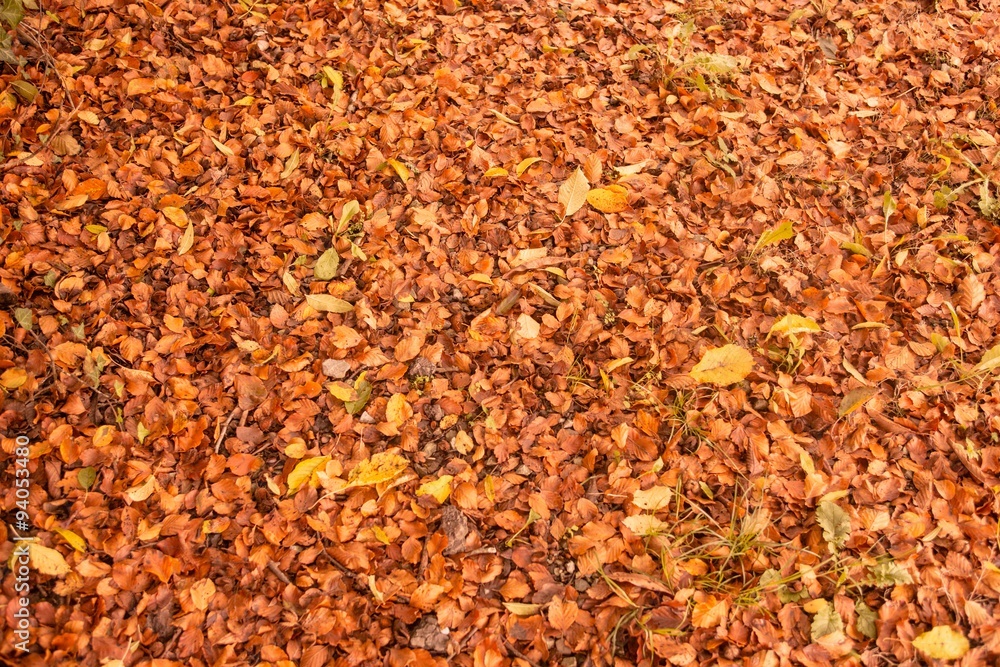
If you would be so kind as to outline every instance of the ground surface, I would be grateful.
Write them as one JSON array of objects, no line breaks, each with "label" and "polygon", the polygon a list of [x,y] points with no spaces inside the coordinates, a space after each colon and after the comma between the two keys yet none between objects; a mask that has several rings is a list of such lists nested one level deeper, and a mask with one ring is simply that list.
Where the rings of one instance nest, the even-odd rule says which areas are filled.
[{"label": "ground surface", "polygon": [[[14,573],[3,569],[4,660],[24,665],[604,665],[832,665],[922,665],[950,655],[967,667],[1000,661],[997,444],[1000,304],[994,170],[998,159],[999,15],[990,2],[787,3],[411,2],[201,3],[80,1],[29,11],[13,43],[25,66],[3,68],[0,144],[5,154],[0,192],[0,430],[4,435],[3,508],[15,516],[16,435],[29,438],[30,495],[32,654],[16,654]],[[17,527],[9,517],[1,555],[6,563]]]}]

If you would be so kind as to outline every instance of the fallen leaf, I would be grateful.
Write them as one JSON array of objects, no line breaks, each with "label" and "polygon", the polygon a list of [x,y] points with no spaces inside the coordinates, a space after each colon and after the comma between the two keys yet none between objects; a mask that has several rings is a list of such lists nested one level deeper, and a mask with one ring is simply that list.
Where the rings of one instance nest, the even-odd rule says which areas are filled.
[{"label": "fallen leaf", "polygon": [[559,190],[558,199],[559,203],[563,205],[564,209],[564,218],[570,217],[578,211],[587,200],[587,195],[590,189],[589,184],[582,170],[578,167],[561,186]]},{"label": "fallen leaf", "polygon": [[941,660],[957,660],[963,657],[970,650],[970,644],[965,635],[946,625],[941,625],[921,634],[913,639],[913,646],[930,658]]},{"label": "fallen leaf", "polygon": [[741,347],[731,344],[707,351],[702,358],[688,374],[698,382],[704,382],[721,386],[725,386],[742,381],[753,369],[753,357],[748,351]]}]

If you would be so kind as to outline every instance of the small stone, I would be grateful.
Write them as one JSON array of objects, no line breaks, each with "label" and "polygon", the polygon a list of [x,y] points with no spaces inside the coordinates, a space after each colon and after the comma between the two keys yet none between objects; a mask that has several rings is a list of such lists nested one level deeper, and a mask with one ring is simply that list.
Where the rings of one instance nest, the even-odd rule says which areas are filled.
[{"label": "small stone", "polygon": [[337,359],[327,359],[323,361],[322,368],[323,374],[334,379],[342,379],[350,372],[351,368],[350,363],[346,361]]}]

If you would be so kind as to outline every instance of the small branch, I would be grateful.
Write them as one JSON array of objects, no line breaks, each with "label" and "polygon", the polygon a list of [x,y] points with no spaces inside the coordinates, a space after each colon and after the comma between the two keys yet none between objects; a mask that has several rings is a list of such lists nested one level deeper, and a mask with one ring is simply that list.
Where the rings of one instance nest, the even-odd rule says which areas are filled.
[{"label": "small branch", "polygon": [[[219,453],[221,445],[225,439],[229,427],[238,412],[240,412],[240,408],[237,405],[231,412],[216,440],[215,447],[215,452]],[[245,420],[246,414],[244,412],[241,418],[241,423]]]}]

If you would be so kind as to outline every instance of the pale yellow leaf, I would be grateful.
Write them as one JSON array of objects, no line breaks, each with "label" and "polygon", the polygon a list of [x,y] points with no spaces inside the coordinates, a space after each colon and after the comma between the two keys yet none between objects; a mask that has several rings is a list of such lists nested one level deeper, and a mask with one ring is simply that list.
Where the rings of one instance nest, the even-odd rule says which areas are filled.
[{"label": "pale yellow leaf", "polygon": [[653,536],[663,534],[669,531],[669,525],[652,515],[646,514],[640,514],[627,517],[622,520],[622,524],[635,534],[641,536]]},{"label": "pale yellow leaf", "polygon": [[295,277],[291,273],[286,271],[282,276],[282,282],[292,295],[298,296],[300,292],[300,288],[299,283]]},{"label": "pale yellow leaf", "polygon": [[588,193],[590,189],[589,184],[582,170],[578,167],[560,187],[558,197],[558,202],[564,206],[564,218],[569,217],[576,213],[586,202]]},{"label": "pale yellow leaf", "polygon": [[423,484],[417,489],[416,493],[418,496],[425,495],[429,495],[433,497],[440,503],[444,503],[451,494],[453,477],[452,475],[443,475],[437,479]]},{"label": "pale yellow leaf", "polygon": [[194,239],[194,225],[188,224],[185,228],[177,248],[178,254],[182,256],[193,248]]},{"label": "pale yellow leaf", "polygon": [[979,363],[974,368],[974,372],[985,372],[992,371],[1000,367],[1000,344],[993,347],[984,353]]},{"label": "pale yellow leaf", "polygon": [[733,384],[742,381],[753,369],[753,356],[745,349],[732,343],[724,346],[707,351],[702,358],[689,373],[694,380],[722,386]]},{"label": "pale yellow leaf", "polygon": [[72,570],[61,553],[54,549],[32,542],[29,546],[29,558],[31,568],[42,574],[53,576],[62,576],[67,574]]},{"label": "pale yellow leaf", "polygon": [[314,277],[318,280],[325,281],[330,280],[335,277],[340,264],[340,257],[338,251],[334,248],[330,248],[321,255],[314,266]]},{"label": "pale yellow leaf", "polygon": [[508,176],[509,172],[505,168],[501,167],[492,167],[483,174],[484,178],[503,177]]},{"label": "pale yellow leaf", "polygon": [[94,126],[98,125],[100,121],[98,115],[94,111],[88,110],[82,110],[77,113],[77,117],[83,122]]},{"label": "pale yellow leaf", "polygon": [[337,228],[336,233],[340,234],[347,229],[347,226],[356,214],[360,213],[360,206],[357,200],[350,200],[344,205]]},{"label": "pale yellow leaf", "polygon": [[956,660],[961,658],[970,650],[970,644],[965,635],[949,626],[942,625],[920,635],[913,639],[913,646],[932,659],[947,660]]},{"label": "pale yellow leaf", "polygon": [[346,313],[354,311],[354,306],[349,302],[331,295],[323,294],[311,294],[306,296],[306,303],[311,307],[320,312]]},{"label": "pale yellow leaf", "polygon": [[639,490],[633,493],[633,503],[641,509],[653,511],[657,511],[666,508],[670,503],[672,495],[672,488],[664,486],[655,486],[645,490]]},{"label": "pale yellow leaf", "polygon": [[243,107],[249,107],[254,103],[255,99],[253,96],[245,96],[235,102],[234,101],[234,106]]},{"label": "pale yellow leaf", "polygon": [[310,483],[314,483],[318,484],[318,480],[314,477],[316,472],[322,469],[331,460],[331,456],[324,456],[312,457],[299,461],[288,476],[287,482],[288,486],[287,495],[293,495],[302,487]]},{"label": "pale yellow leaf", "polygon": [[300,151],[297,147],[292,154],[287,158],[283,170],[280,175],[280,179],[286,179],[296,170],[299,165],[300,155]]},{"label": "pale yellow leaf", "polygon": [[236,155],[228,146],[214,138],[210,138],[212,142],[218,150],[228,157],[232,157]]},{"label": "pale yellow leaf", "polygon": [[154,475],[149,475],[143,482],[126,490],[124,494],[127,498],[133,502],[141,502],[149,498],[156,489],[157,483]]}]

